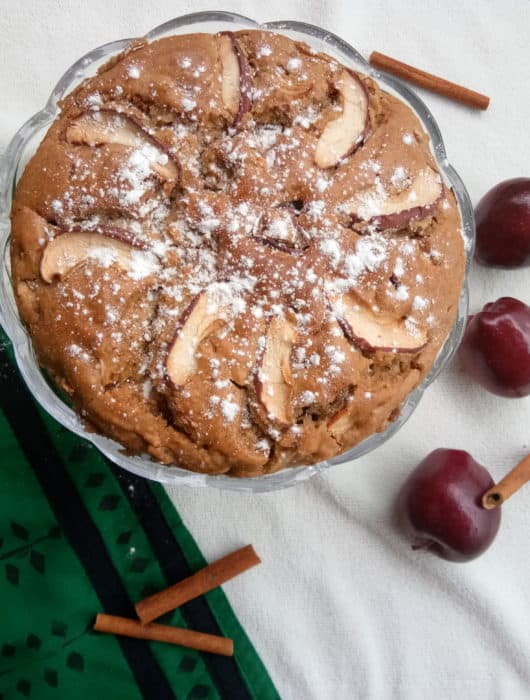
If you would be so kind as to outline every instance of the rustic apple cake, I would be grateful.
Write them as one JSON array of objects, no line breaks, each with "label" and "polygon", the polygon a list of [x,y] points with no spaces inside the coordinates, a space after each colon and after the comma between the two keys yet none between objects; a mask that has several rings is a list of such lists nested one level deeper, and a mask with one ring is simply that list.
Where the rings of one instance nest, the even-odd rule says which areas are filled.
[{"label": "rustic apple cake", "polygon": [[39,361],[71,399],[88,425],[118,441],[131,453],[146,452],[160,462],[202,472],[257,476],[293,465],[307,465],[341,453],[395,419],[406,396],[424,379],[454,322],[465,264],[460,214],[454,195],[442,180],[426,134],[413,110],[365,76],[284,36],[261,31],[173,36],[151,43],[138,41],[77,87],[61,104],[61,112],[26,168],[18,186],[12,210],[12,277],[21,317],[29,329]]}]

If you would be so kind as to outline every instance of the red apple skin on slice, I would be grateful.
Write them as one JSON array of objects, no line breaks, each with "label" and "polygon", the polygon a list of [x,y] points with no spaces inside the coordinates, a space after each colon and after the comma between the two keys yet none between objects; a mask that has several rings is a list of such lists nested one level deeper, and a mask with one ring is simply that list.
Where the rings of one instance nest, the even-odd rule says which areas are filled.
[{"label": "red apple skin on slice", "polygon": [[174,156],[169,153],[167,147],[146,131],[145,127],[136,120],[126,114],[110,109],[100,109],[85,112],[74,119],[69,125],[66,132],[66,138],[69,143],[76,144],[86,144],[90,146],[96,146],[108,143],[115,143],[131,148],[140,148],[148,144],[158,150],[164,162],[151,161],[151,168],[164,180],[178,182],[180,178],[180,166]]},{"label": "red apple skin on slice", "polygon": [[184,312],[181,317],[176,335],[169,350],[166,361],[166,374],[173,387],[178,389],[184,385],[197,368],[196,353],[202,341],[212,334],[221,329],[229,320],[228,310],[220,305],[206,290],[197,295]]},{"label": "red apple skin on slice", "polygon": [[255,379],[255,387],[257,398],[264,408],[268,417],[284,428],[291,425],[293,421],[291,398],[292,377],[290,363],[290,356],[296,337],[295,327],[287,319],[280,317],[275,317],[270,322],[267,333],[265,348],[258,364],[258,369]]},{"label": "red apple skin on slice", "polygon": [[377,217],[370,221],[370,224],[374,226],[375,230],[392,230],[404,228],[410,223],[423,220],[432,214],[436,207],[436,202],[426,207],[417,207],[393,214]]},{"label": "red apple skin on slice", "polygon": [[231,125],[234,129],[239,125],[245,113],[249,112],[252,106],[250,68],[245,54],[236,36],[231,32],[222,32],[217,35],[219,44],[219,54],[222,70],[222,96],[223,102],[228,111],[235,116]]},{"label": "red apple skin on slice", "polygon": [[362,351],[370,352],[377,351],[401,353],[416,353],[425,347],[427,340],[425,332],[420,329],[415,333],[411,332],[406,326],[403,320],[386,315],[375,313],[367,307],[359,304],[353,299],[347,295],[342,295],[334,306],[338,322],[346,337]]},{"label": "red apple skin on slice", "polygon": [[336,118],[331,120],[326,124],[316,145],[314,158],[317,165],[322,168],[329,168],[335,166],[344,158],[352,154],[365,140],[369,132],[369,98],[367,90],[359,78],[353,73],[344,68],[334,85],[341,95],[343,104],[342,113]]},{"label": "red apple skin on slice", "polygon": [[50,284],[56,279],[62,279],[73,269],[87,261],[94,251],[105,251],[114,256],[113,261],[126,270],[130,269],[131,263],[131,254],[135,246],[128,241],[119,240],[116,235],[112,236],[102,235],[92,232],[64,232],[49,241],[44,249],[40,264],[40,274],[43,280]]},{"label": "red apple skin on slice", "polygon": [[107,237],[127,244],[135,248],[143,250],[148,249],[148,245],[144,242],[138,239],[135,233],[125,228],[106,224],[98,224],[93,228],[87,229],[77,225],[73,226],[66,231],[62,231],[57,235],[62,235],[66,233],[92,233]]},{"label": "red apple skin on slice", "polygon": [[[366,216],[362,206],[362,201],[349,203],[348,207],[352,216],[352,222],[363,222],[372,226],[378,230],[400,229],[406,227],[410,222],[424,219],[433,213],[444,194],[444,187],[443,182],[439,174],[431,168],[427,167],[420,171],[414,180],[411,186],[394,197],[388,197],[381,205],[381,213],[373,216]],[[413,207],[409,206],[411,201],[418,202]],[[414,199],[410,199],[411,192],[415,194]]]}]

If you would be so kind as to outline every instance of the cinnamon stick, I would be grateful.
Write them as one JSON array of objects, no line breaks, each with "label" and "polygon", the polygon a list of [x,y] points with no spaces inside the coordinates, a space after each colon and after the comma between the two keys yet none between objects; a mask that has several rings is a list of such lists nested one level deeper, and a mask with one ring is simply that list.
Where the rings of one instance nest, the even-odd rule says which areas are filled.
[{"label": "cinnamon stick", "polygon": [[100,632],[148,640],[164,642],[182,646],[204,652],[227,656],[233,656],[233,640],[224,637],[158,624],[143,624],[136,620],[99,613],[96,618],[94,630]]},{"label": "cinnamon stick", "polygon": [[261,562],[252,545],[248,545],[220,559],[200,570],[191,576],[135,604],[136,613],[143,624],[148,623],[169,611],[179,607],[185,603],[217,587]]},{"label": "cinnamon stick", "polygon": [[371,65],[439,94],[477,109],[486,110],[490,102],[490,98],[482,94],[402,62],[374,50],[370,56],[369,61]]},{"label": "cinnamon stick", "polygon": [[530,480],[530,454],[522,460],[497,484],[486,491],[482,498],[482,504],[484,508],[491,509],[499,506],[503,503],[521,488],[525,484]]}]

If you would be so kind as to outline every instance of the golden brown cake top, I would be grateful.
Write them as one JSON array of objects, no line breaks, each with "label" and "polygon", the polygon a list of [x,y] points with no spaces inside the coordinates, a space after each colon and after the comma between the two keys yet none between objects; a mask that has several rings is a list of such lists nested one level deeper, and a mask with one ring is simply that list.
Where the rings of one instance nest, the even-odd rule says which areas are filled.
[{"label": "golden brown cake top", "polygon": [[284,36],[258,31],[174,36],[149,44],[139,42],[87,80],[62,102],[62,111],[24,173],[13,204],[12,264],[18,304],[42,363],[73,398],[88,422],[134,451],[148,451],[157,459],[199,471],[257,475],[289,465],[316,462],[343,451],[395,418],[404,399],[428,371],[455,318],[465,259],[456,198],[444,185],[425,132],[413,111],[370,79]]}]

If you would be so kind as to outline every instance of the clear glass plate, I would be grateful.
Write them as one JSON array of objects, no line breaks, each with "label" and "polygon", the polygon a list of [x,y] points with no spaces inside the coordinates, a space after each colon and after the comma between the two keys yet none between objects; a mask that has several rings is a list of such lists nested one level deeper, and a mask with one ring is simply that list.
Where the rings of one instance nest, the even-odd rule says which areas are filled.
[{"label": "clear glass plate", "polygon": [[395,434],[404,424],[418,405],[423,393],[452,358],[463,334],[468,307],[467,275],[474,245],[474,222],[472,205],[464,185],[448,161],[439,129],[431,113],[421,100],[399,80],[373,69],[356,50],[339,37],[316,26],[296,21],[279,21],[260,24],[248,18],[228,12],[201,12],[178,17],[151,30],[144,38],[150,41],[169,35],[197,32],[216,32],[228,29],[236,30],[245,28],[264,29],[284,34],[296,40],[305,41],[317,50],[330,54],[346,65],[372,76],[387,90],[401,99],[414,109],[430,136],[433,152],[446,182],[454,191],[460,207],[467,256],[466,275],[461,292],[456,321],[431,370],[423,383],[408,396],[397,419],[383,432],[371,436],[353,448],[334,458],[314,465],[291,468],[265,476],[253,478],[235,478],[223,475],[208,475],[191,472],[182,468],[164,466],[154,461],[147,455],[126,456],[117,442],[87,431],[75,412],[55,393],[38,365],[30,338],[19,317],[11,285],[9,255],[9,214],[15,186],[25,166],[59,112],[57,102],[84,79],[95,74],[98,68],[112,56],[124,50],[132,40],[124,39],[106,44],[86,54],[69,68],[54,88],[46,105],[20,128],[9,145],[0,164],[0,321],[12,343],[20,372],[33,395],[46,411],[65,427],[92,443],[108,458],[121,467],[136,474],[159,482],[192,487],[213,487],[241,491],[265,492],[292,486],[334,465],[354,460],[375,449]]}]

